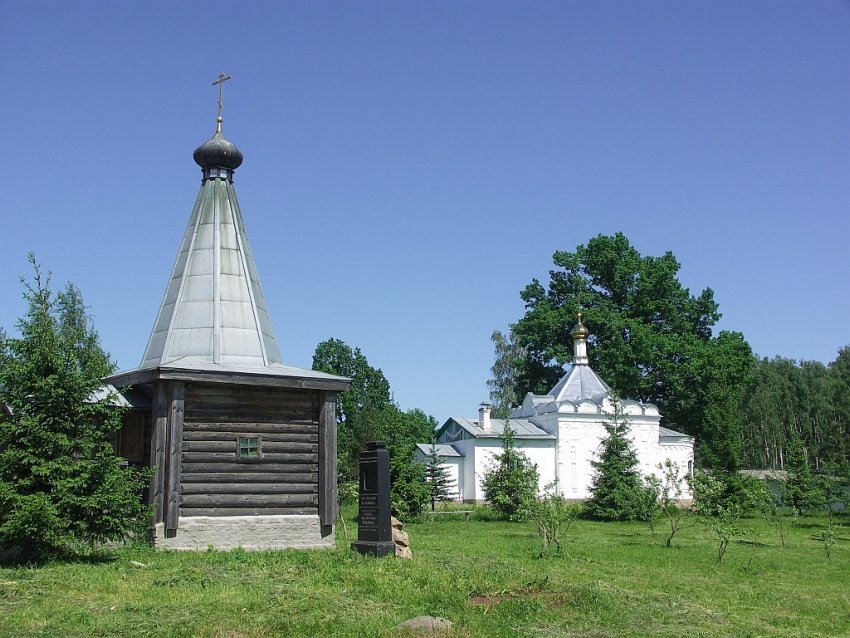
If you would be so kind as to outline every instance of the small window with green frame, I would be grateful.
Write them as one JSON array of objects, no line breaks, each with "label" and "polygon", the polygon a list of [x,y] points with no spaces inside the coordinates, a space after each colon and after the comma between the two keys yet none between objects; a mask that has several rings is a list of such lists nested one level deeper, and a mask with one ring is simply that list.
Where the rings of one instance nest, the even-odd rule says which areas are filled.
[{"label": "small window with green frame", "polygon": [[237,458],[242,459],[259,459],[261,456],[261,438],[258,436],[239,436],[237,443]]}]

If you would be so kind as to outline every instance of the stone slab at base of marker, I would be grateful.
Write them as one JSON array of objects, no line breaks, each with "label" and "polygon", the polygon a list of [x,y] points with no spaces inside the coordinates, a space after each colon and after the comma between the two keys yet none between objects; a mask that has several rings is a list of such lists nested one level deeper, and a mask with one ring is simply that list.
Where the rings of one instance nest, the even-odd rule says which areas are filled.
[{"label": "stone slab at base of marker", "polygon": [[391,521],[390,478],[390,455],[383,441],[367,442],[367,450],[360,454],[359,513],[358,540],[352,544],[352,548],[362,554],[368,554],[378,557],[395,554],[395,544],[393,540]]}]

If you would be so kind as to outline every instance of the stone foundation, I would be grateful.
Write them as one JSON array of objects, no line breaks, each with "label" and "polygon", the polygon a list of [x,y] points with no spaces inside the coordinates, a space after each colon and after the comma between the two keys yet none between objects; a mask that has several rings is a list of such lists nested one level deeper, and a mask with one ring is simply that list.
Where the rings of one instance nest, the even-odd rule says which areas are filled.
[{"label": "stone foundation", "polygon": [[180,517],[176,536],[166,538],[164,524],[160,523],[155,526],[154,543],[156,547],[178,550],[204,551],[211,547],[217,550],[230,550],[238,548],[251,551],[296,549],[323,549],[335,547],[335,540],[332,526],[322,526],[317,515],[264,515],[266,516]]}]

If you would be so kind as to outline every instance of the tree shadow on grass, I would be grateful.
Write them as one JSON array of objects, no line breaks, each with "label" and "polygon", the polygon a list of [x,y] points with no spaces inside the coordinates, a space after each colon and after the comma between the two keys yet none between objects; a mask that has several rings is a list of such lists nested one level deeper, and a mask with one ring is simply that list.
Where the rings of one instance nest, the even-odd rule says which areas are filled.
[{"label": "tree shadow on grass", "polygon": [[802,529],[821,529],[824,525],[823,520],[812,520],[810,521],[802,519],[798,519],[793,525],[797,528]]},{"label": "tree shadow on grass", "polygon": [[771,547],[775,546],[774,544],[751,540],[743,539],[735,539],[734,542],[735,544],[740,545],[758,547]]},{"label": "tree shadow on grass", "polygon": [[107,550],[100,550],[93,552],[77,552],[69,551],[60,555],[46,556],[35,556],[22,552],[18,547],[0,550],[0,567],[7,568],[33,567],[34,568],[43,567],[50,564],[106,564],[114,562],[119,559],[114,552]]}]

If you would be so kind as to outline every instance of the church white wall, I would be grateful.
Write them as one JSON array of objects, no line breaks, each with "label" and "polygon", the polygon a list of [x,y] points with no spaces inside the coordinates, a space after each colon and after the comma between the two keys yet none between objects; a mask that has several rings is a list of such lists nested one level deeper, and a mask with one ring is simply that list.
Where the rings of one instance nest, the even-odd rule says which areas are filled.
[{"label": "church white wall", "polygon": [[471,493],[471,498],[476,501],[484,501],[485,497],[481,482],[485,473],[489,468],[493,462],[493,458],[494,454],[498,454],[503,449],[499,441],[495,439],[480,439],[476,441],[475,449],[473,489]]},{"label": "church white wall", "polygon": [[590,488],[594,471],[591,462],[597,458],[601,442],[606,435],[606,431],[598,420],[585,418],[575,415],[571,418],[561,418],[559,425],[559,493],[569,500],[582,500],[590,497]]},{"label": "church white wall", "polygon": [[538,492],[542,493],[547,485],[554,484],[557,478],[556,461],[556,440],[521,440],[517,442],[517,449],[525,453],[529,460],[537,466],[539,477],[539,485]]},{"label": "church white wall", "polygon": [[[558,459],[559,493],[569,500],[581,500],[590,498],[593,478],[595,471],[591,463],[598,459],[602,442],[607,435],[603,422],[604,415],[596,414],[561,413],[554,417],[558,419]],[[644,477],[652,473],[660,477],[661,471],[658,467],[668,458],[679,466],[682,478],[687,471],[689,461],[693,461],[693,448],[690,444],[659,445],[659,420],[657,416],[628,415],[630,430],[630,438],[639,460],[639,470]],[[683,484],[683,499],[688,500],[693,497],[687,487]]]},{"label": "church white wall", "polygon": [[658,419],[647,420],[631,417],[629,425],[632,444],[638,456],[640,473],[644,476],[659,473],[658,466],[663,460],[659,444],[659,426]]},{"label": "church white wall", "polygon": [[[494,463],[493,456],[504,451],[500,439],[478,439],[474,441],[463,441],[471,444],[472,454],[466,453],[466,459],[464,471],[467,475],[467,479],[472,478],[472,488],[465,494],[464,499],[484,502],[485,496],[481,482],[485,473]],[[541,492],[546,485],[555,481],[556,476],[555,457],[555,440],[526,440],[520,439],[516,441],[516,448],[526,455],[531,462],[537,465],[540,477],[539,488]]]},{"label": "church white wall", "polygon": [[[608,415],[589,411],[589,405],[587,411],[547,412],[532,418],[535,424],[556,436],[557,440],[538,440],[518,439],[517,445],[537,467],[540,475],[539,490],[542,494],[546,485],[557,481],[558,492],[568,500],[584,500],[590,497],[593,478],[595,471],[591,463],[598,458],[602,442],[607,433],[603,424]],[[643,476],[651,474],[661,477],[659,466],[668,458],[678,465],[683,480],[693,461],[693,445],[685,439],[662,445],[659,441],[659,416],[654,409],[648,414],[638,414],[634,404],[632,414],[628,414],[631,441],[639,460],[639,470]],[[457,460],[457,472],[458,498],[469,501],[484,502],[484,496],[481,479],[492,462],[493,455],[503,451],[500,439],[482,438],[456,441],[451,444],[464,456]],[[684,479],[682,483],[684,501],[692,500],[692,495]]]},{"label": "church white wall", "polygon": [[464,456],[460,459],[458,484],[461,495],[460,498],[464,500],[475,500],[477,478],[475,474],[476,462],[476,440],[472,439],[466,439],[453,442],[452,445]]}]

